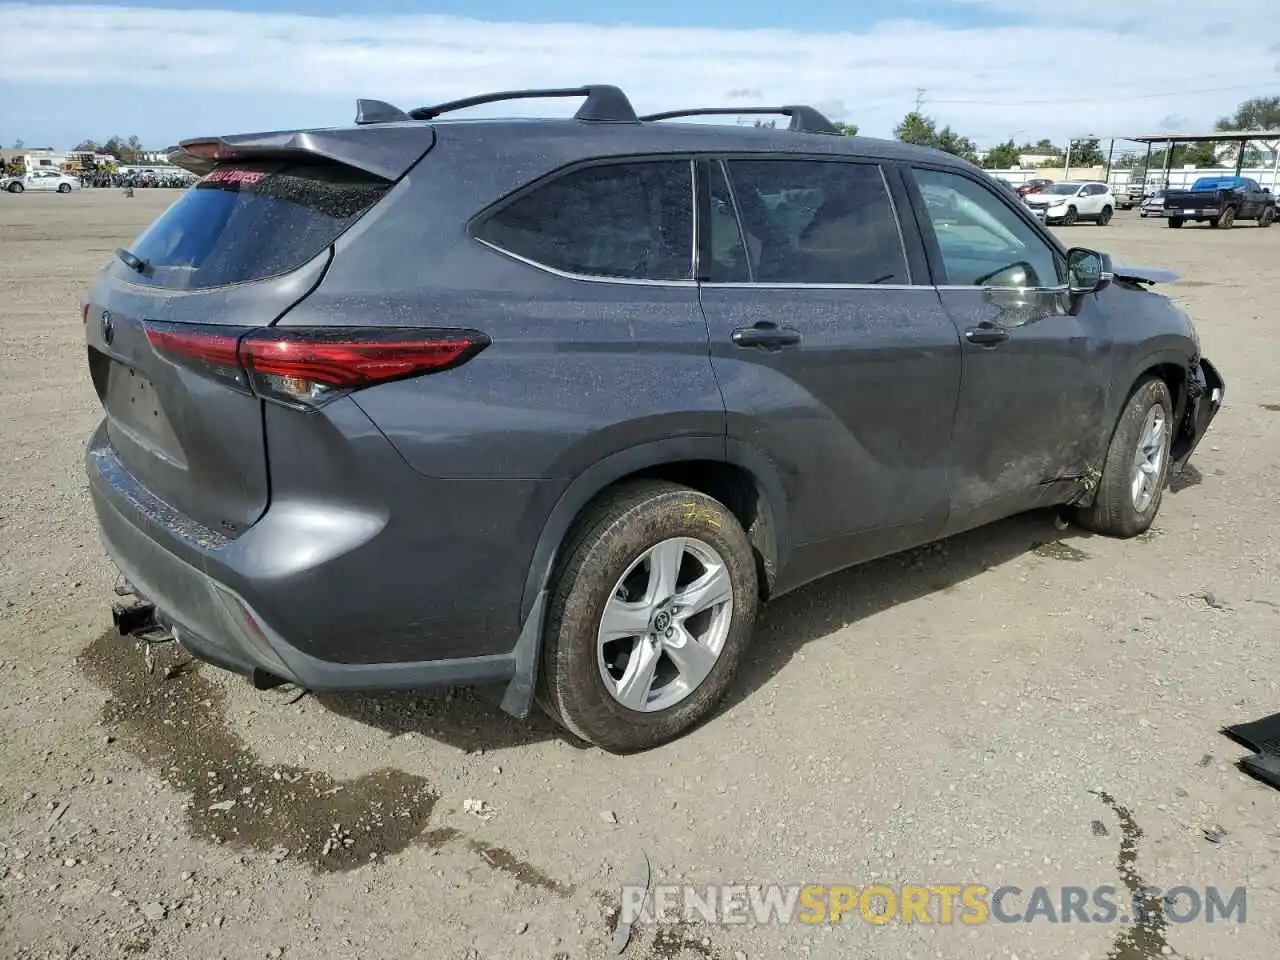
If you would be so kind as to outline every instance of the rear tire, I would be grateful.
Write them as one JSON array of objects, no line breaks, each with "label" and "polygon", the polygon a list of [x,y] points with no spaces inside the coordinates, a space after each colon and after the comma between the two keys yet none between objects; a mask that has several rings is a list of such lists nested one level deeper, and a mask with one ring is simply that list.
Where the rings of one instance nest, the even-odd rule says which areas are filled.
[{"label": "rear tire", "polygon": [[1078,220],[1078,210],[1073,206],[1069,206],[1063,217],[1063,224],[1066,226],[1074,225]]},{"label": "rear tire", "polygon": [[71,192],[71,185],[64,183],[58,186],[57,191],[62,194],[67,194]]},{"label": "rear tire", "polygon": [[1236,216],[1236,212],[1234,208],[1227,207],[1217,219],[1216,223],[1212,224],[1222,229],[1230,229],[1234,224]]},{"label": "rear tire", "polygon": [[[739,522],[722,503],[697,491],[664,481],[638,481],[619,486],[587,510],[568,539],[553,584],[544,637],[538,700],[543,709],[574,735],[613,753],[649,749],[680,736],[712,713],[727,690],[751,635],[758,602],[757,573],[753,551]],[[713,580],[716,596],[728,596],[701,609],[697,594],[710,595]],[[645,680],[636,680],[645,664],[652,664]],[[675,545],[675,566],[663,562]],[[688,601],[684,609],[667,601]],[[623,629],[606,631],[606,622]]]},{"label": "rear tire", "polygon": [[1152,377],[1139,382],[1126,402],[1110,443],[1093,503],[1076,511],[1077,521],[1085,528],[1104,535],[1126,538],[1143,533],[1150,527],[1158,512],[1168,474],[1173,432],[1172,416],[1173,406],[1168,386],[1160,379]]},{"label": "rear tire", "polygon": [[1113,209],[1109,206],[1105,206],[1099,215],[1097,222],[1099,226],[1107,226],[1113,217]]},{"label": "rear tire", "polygon": [[1182,228],[1184,224],[1184,220],[1182,218],[1170,217],[1167,222],[1168,227],[1175,229]]}]

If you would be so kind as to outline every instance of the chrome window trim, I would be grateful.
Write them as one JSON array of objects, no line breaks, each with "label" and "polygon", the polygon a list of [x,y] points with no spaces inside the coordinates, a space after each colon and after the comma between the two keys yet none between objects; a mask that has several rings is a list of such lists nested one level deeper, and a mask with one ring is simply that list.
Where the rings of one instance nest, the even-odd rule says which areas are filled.
[{"label": "chrome window trim", "polygon": [[634,286],[659,286],[696,288],[699,282],[694,279],[672,280],[659,280],[605,276],[585,275],[557,269],[512,252],[482,238],[472,236],[472,240],[504,256],[559,278],[583,282],[615,284]]},{"label": "chrome window trim", "polygon": [[990,291],[1059,294],[1070,292],[1070,287],[1066,284],[1050,287],[1033,287],[974,285],[948,284],[946,285],[939,285],[933,288],[940,291],[947,290]]},{"label": "chrome window trim", "polygon": [[924,291],[932,292],[939,288],[920,284],[878,284],[779,282],[739,282],[703,282],[701,286],[711,288],[778,289],[874,290],[883,291],[892,290],[899,291],[903,290]]},{"label": "chrome window trim", "polygon": [[690,277],[695,284],[700,275],[701,229],[701,218],[699,214],[699,192],[697,172],[697,163],[695,157],[689,157],[689,164],[692,250],[691,248]]}]

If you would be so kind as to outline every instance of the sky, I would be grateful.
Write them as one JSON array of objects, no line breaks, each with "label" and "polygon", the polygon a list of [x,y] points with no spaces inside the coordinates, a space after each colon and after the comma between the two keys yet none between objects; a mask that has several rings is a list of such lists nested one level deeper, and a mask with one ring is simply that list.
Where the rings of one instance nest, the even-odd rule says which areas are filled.
[{"label": "sky", "polygon": [[[986,147],[1003,140],[1204,130],[1250,96],[1280,95],[1280,1],[1237,0],[1217,14],[1201,0],[1147,0],[1086,6],[982,0],[650,0],[625,5],[581,0],[138,0],[122,3],[0,2],[0,144],[69,148],[82,139],[136,134],[148,148],[161,149],[190,136],[349,124],[357,97],[381,98],[406,108],[491,90],[613,82],[624,89],[640,112],[687,106],[813,104],[836,120],[857,123],[864,135],[887,136],[919,99],[922,111]],[[551,101],[480,109],[470,113],[565,115],[577,104]]]}]

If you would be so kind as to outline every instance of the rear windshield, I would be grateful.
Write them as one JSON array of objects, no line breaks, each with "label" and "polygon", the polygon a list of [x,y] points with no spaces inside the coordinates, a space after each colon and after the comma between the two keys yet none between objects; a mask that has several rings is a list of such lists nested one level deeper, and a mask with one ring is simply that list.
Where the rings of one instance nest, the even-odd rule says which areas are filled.
[{"label": "rear windshield", "polygon": [[261,279],[286,273],[311,260],[375,204],[390,186],[387,181],[336,165],[267,163],[221,166],[200,180],[142,234],[130,251],[151,268],[133,278],[136,282],[176,289],[200,289]]}]

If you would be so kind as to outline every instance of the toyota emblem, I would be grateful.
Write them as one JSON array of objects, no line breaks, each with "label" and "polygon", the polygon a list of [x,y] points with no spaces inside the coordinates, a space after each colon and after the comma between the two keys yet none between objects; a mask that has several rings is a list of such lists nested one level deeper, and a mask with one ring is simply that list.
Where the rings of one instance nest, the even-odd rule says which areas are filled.
[{"label": "toyota emblem", "polygon": [[114,327],[111,315],[109,311],[103,311],[101,318],[101,333],[104,343],[108,345],[112,343],[114,336]]}]

